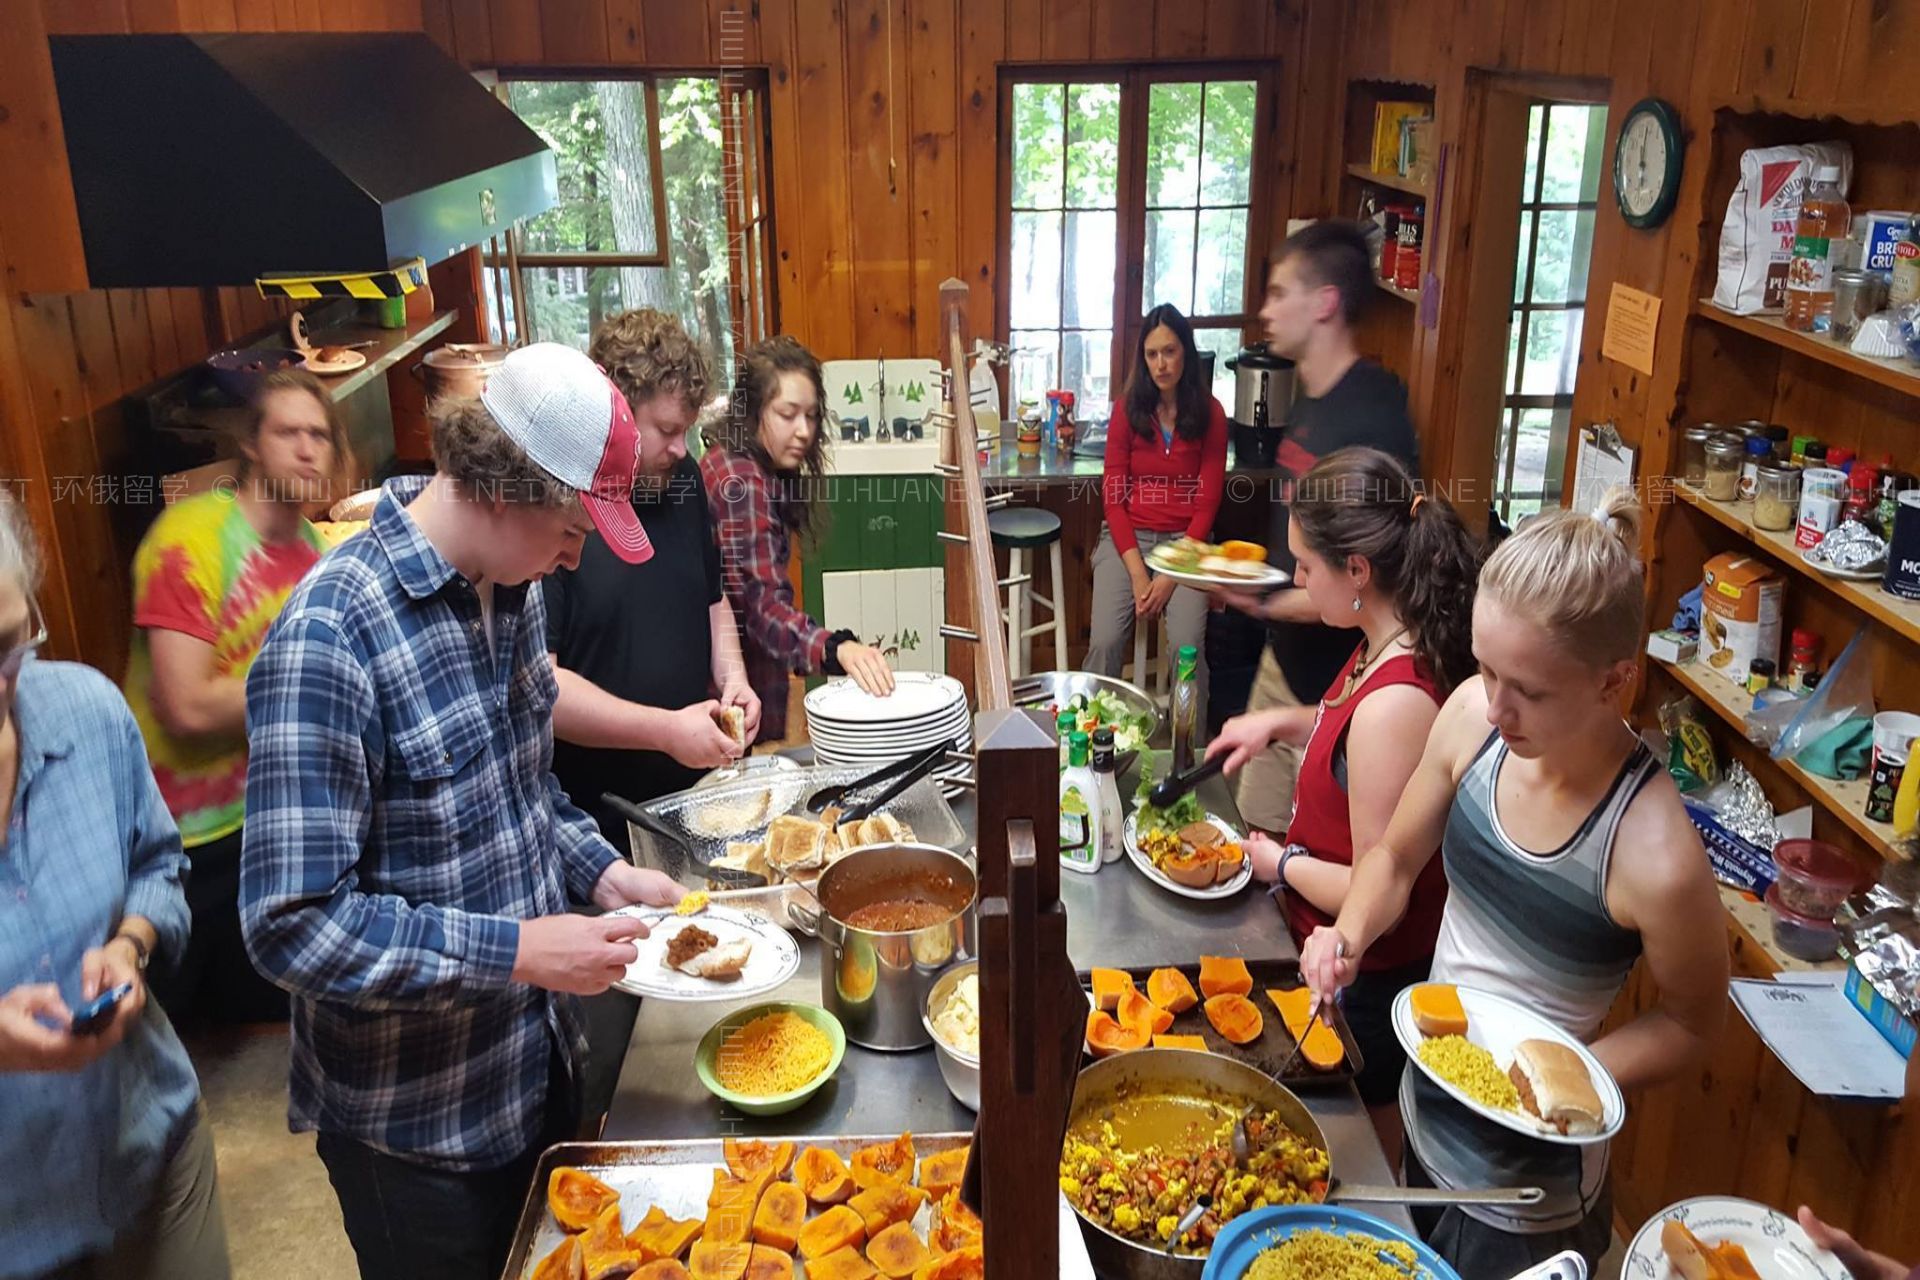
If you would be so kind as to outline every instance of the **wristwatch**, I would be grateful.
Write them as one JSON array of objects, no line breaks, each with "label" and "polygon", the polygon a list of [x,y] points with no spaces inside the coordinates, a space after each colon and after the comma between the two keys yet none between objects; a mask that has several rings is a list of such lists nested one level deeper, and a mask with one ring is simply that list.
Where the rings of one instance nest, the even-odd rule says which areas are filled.
[{"label": "wristwatch", "polygon": [[1294,857],[1302,855],[1309,855],[1309,851],[1302,845],[1290,844],[1285,847],[1276,869],[1276,879],[1277,883],[1284,886],[1288,885],[1286,873],[1288,865]]},{"label": "wristwatch", "polygon": [[128,932],[119,932],[110,941],[125,941],[131,945],[135,953],[135,962],[136,970],[143,974],[147,971],[151,957],[147,945],[135,934]]}]

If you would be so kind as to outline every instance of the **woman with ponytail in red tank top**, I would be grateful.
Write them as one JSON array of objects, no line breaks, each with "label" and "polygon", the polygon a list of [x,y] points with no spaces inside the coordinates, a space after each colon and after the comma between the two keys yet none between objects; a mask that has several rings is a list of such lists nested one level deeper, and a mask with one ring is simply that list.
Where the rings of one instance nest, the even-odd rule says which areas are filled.
[{"label": "woman with ponytail in red tank top", "polygon": [[[1420,759],[1429,729],[1452,687],[1476,671],[1471,645],[1472,604],[1480,557],[1478,544],[1443,498],[1423,495],[1398,460],[1376,449],[1352,448],[1329,454],[1300,478],[1290,508],[1288,546],[1298,561],[1297,582],[1328,624],[1358,631],[1356,648],[1318,707],[1280,707],[1231,719],[1209,748],[1208,757],[1226,754],[1230,773],[1277,741],[1305,747],[1284,846],[1255,833],[1246,843],[1257,877],[1274,883],[1296,944],[1339,914],[1351,876],[1354,852],[1376,842]],[[1366,1063],[1358,1083],[1392,1163],[1397,1161],[1401,1127],[1395,1097],[1405,1058],[1391,1029],[1390,1007],[1399,989],[1425,979],[1447,893],[1437,858],[1426,869],[1398,926],[1368,952],[1361,978],[1345,992],[1343,1011]]]}]

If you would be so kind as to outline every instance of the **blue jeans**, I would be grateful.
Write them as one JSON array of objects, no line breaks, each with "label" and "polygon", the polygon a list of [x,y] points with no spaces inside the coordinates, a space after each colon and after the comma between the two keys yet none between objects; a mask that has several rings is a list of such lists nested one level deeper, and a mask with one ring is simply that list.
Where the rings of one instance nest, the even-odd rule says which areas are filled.
[{"label": "blue jeans", "polygon": [[349,1137],[321,1132],[316,1146],[339,1201],[346,1231],[355,1252],[362,1280],[497,1280],[503,1270],[540,1155],[547,1145],[575,1137],[572,1094],[564,1066],[555,1058],[544,1135],[527,1152],[499,1169],[461,1173],[422,1165],[377,1150]]}]

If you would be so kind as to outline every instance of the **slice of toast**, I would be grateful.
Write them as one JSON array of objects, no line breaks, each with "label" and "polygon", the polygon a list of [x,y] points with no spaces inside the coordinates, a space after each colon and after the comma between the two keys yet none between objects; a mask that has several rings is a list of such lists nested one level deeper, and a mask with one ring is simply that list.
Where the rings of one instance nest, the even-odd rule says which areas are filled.
[{"label": "slice of toast", "polygon": [[784,815],[775,819],[767,830],[767,860],[775,870],[784,873],[819,866],[824,857],[827,828],[821,823],[791,815]]}]

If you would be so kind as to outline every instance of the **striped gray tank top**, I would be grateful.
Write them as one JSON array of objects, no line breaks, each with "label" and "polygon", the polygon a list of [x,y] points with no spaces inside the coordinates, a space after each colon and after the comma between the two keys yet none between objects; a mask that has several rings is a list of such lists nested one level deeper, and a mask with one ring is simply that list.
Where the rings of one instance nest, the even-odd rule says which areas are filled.
[{"label": "striped gray tank top", "polygon": [[[1594,1035],[1641,951],[1640,935],[1615,923],[1606,906],[1605,889],[1614,839],[1625,809],[1659,766],[1644,742],[1637,743],[1602,800],[1561,848],[1537,855],[1510,840],[1499,821],[1495,797],[1507,746],[1495,731],[1458,785],[1441,848],[1450,891],[1432,965],[1432,980],[1489,991],[1531,1008],[1584,1042]],[[1467,1213],[1504,1231],[1533,1232],[1572,1228],[1591,1210],[1605,1180],[1607,1144],[1575,1147],[1533,1141],[1493,1124],[1454,1102],[1414,1068],[1403,1076],[1401,1099],[1413,1152],[1442,1187],[1542,1186],[1548,1193],[1545,1203],[1521,1210],[1470,1208]]]}]

